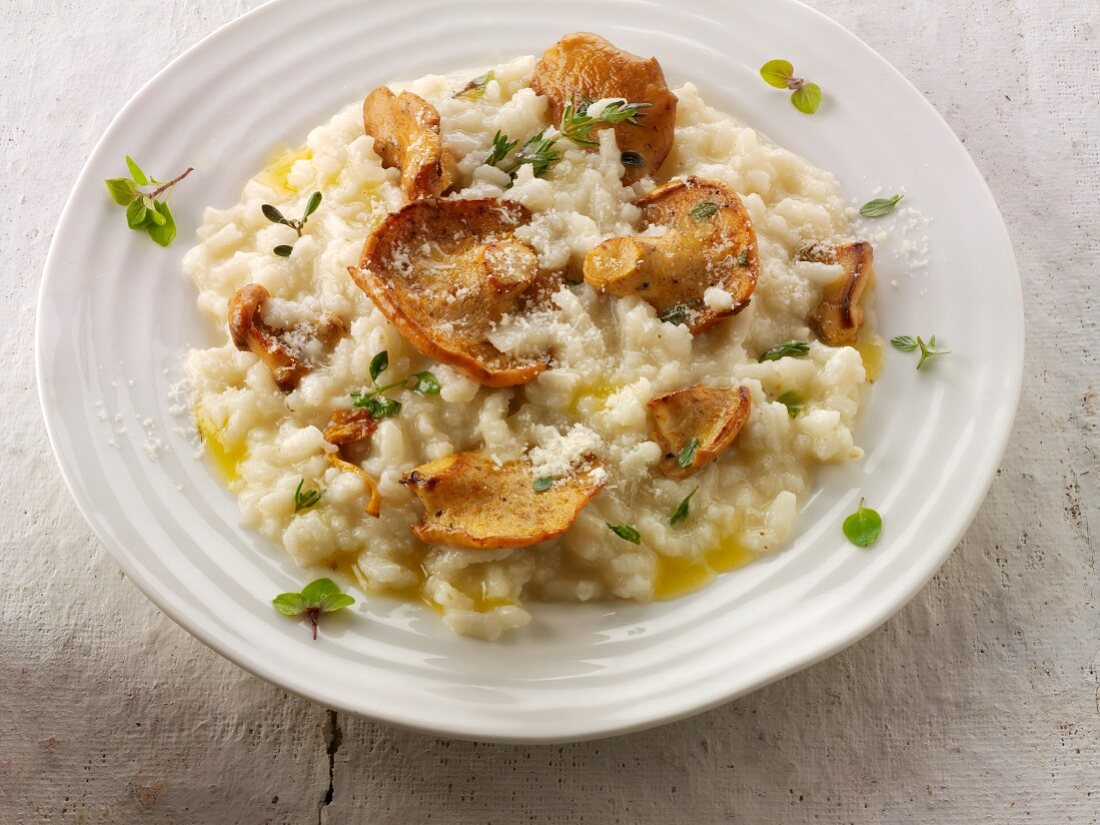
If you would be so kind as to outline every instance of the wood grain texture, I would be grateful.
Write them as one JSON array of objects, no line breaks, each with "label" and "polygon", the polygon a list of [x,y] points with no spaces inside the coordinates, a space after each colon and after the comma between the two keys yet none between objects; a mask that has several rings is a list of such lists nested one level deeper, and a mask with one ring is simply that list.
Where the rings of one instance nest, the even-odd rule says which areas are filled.
[{"label": "wood grain texture", "polygon": [[1052,0],[969,0],[950,6],[929,0],[872,4],[856,0],[811,0],[887,56],[927,95],[964,141],[994,190],[1014,240],[1028,301],[1026,388],[1014,436],[989,497],[968,535],[929,586],[888,624],[841,655],[715,711],[650,732],[595,743],[529,748],[446,742],[341,716],[272,688],[216,656],[175,626],[124,579],[76,512],[49,453],[35,395],[31,342],[36,290],[54,223],[84,159],[112,116],[148,76],[189,45],[255,4],[252,0],[132,0],[128,3],[0,0],[0,251],[7,275],[0,281],[0,357],[14,379],[0,398],[0,513],[0,822],[40,823],[647,822],[1100,822],[1100,587],[1090,523],[1100,524],[1098,490],[1097,256],[1100,239],[1100,131],[1094,102],[1100,83],[1100,7]]}]

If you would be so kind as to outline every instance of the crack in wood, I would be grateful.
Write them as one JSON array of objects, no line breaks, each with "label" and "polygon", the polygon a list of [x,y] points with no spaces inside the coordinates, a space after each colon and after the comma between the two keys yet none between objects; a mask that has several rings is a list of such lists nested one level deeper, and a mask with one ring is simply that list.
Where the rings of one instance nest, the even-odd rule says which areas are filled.
[{"label": "crack in wood", "polygon": [[322,729],[328,760],[328,784],[318,808],[318,825],[322,825],[324,816],[325,808],[331,804],[334,798],[334,774],[335,756],[343,742],[343,730],[339,725],[337,712],[329,709]]}]

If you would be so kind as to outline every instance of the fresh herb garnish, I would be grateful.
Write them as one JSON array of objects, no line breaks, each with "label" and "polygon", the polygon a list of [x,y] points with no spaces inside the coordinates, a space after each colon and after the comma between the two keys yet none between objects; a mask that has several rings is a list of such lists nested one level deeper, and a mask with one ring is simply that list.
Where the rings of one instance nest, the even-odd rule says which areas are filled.
[{"label": "fresh herb garnish", "polygon": [[700,442],[698,438],[693,438],[689,443],[682,448],[678,455],[678,463],[679,467],[684,468],[691,466],[695,459],[697,450]]},{"label": "fresh herb garnish", "polygon": [[[278,208],[270,204],[263,204],[261,208],[264,215],[271,223],[281,224],[294,229],[298,238],[302,237],[302,231],[309,218],[319,206],[322,200],[322,195],[320,191],[315,191],[308,200],[302,217],[298,219],[287,219]],[[293,245],[282,244],[273,248],[273,253],[282,257],[287,257],[292,253]]]},{"label": "fresh herb garnish", "polygon": [[861,548],[866,548],[875,543],[882,531],[882,518],[874,509],[864,507],[864,499],[861,498],[857,511],[846,518],[843,524],[843,532],[850,542]]},{"label": "fresh herb garnish", "polygon": [[673,526],[685,520],[689,514],[689,507],[691,498],[698,492],[699,487],[695,487],[679,504],[672,514],[669,520],[669,524]]},{"label": "fresh herb garnish", "polygon": [[620,158],[621,162],[626,166],[640,166],[644,165],[645,161],[644,157],[638,152],[629,150],[621,153]]},{"label": "fresh herb garnish", "polygon": [[[529,164],[535,177],[544,177],[552,166],[561,160],[562,155],[556,148],[557,141],[563,137],[580,146],[596,147],[600,144],[591,137],[592,130],[600,123],[640,125],[640,119],[646,115],[640,110],[651,105],[647,103],[629,103],[624,100],[609,102],[597,116],[589,115],[587,109],[593,102],[586,100],[579,104],[567,103],[563,111],[558,134],[547,138],[543,129],[526,139],[509,161],[508,157],[519,143],[498,130],[494,135],[492,148],[484,163],[499,168],[507,173],[514,179],[519,168],[525,164]],[[623,164],[632,165],[642,165],[645,161],[636,153],[622,153]]]},{"label": "fresh herb garnish", "polygon": [[663,310],[658,314],[661,321],[675,325],[682,325],[686,324],[690,307],[688,304],[677,304]]},{"label": "fresh herb garnish", "polygon": [[543,177],[549,170],[551,166],[560,160],[561,155],[554,149],[556,138],[544,138],[544,131],[540,131],[527,139],[516,153],[514,159],[516,165],[512,175],[522,164],[530,164],[534,177]]},{"label": "fresh herb garnish", "polygon": [[[193,171],[191,166],[171,180],[163,182],[147,175],[128,154],[124,160],[130,173],[130,178],[113,178],[105,180],[106,187],[116,203],[125,207],[128,226],[133,230],[146,232],[152,240],[163,247],[169,246],[176,237],[177,229],[173,216],[166,200],[159,199],[163,195],[167,196],[170,189]],[[151,190],[140,188],[152,186]]]},{"label": "fresh herb garnish", "polygon": [[316,640],[319,617],[323,614],[335,612],[354,604],[355,600],[352,596],[342,593],[339,588],[330,578],[320,578],[306,585],[301,592],[282,593],[272,600],[273,607],[281,614],[295,618],[305,617],[309,620],[312,631],[312,638]]},{"label": "fresh herb garnish", "polygon": [[810,348],[808,343],[803,341],[792,340],[780,344],[769,349],[761,355],[758,359],[760,363],[767,361],[776,361],[784,357],[794,357],[798,358],[807,356]]},{"label": "fresh herb garnish", "polygon": [[641,535],[639,531],[635,526],[626,524],[614,525],[608,522],[605,522],[608,528],[619,537],[634,544],[640,544],[641,540]]},{"label": "fresh herb garnish", "polygon": [[795,418],[800,414],[804,407],[804,401],[799,393],[792,390],[782,394],[776,400],[786,407],[790,418]]},{"label": "fresh herb garnish", "polygon": [[874,199],[866,203],[860,208],[859,212],[863,217],[874,218],[885,216],[893,210],[903,197],[901,194],[896,194],[889,198],[882,198]]},{"label": "fresh herb garnish", "polygon": [[483,162],[485,165],[498,166],[513,149],[519,144],[518,140],[510,141],[506,135],[497,130],[493,137],[492,148],[490,153]]},{"label": "fresh herb garnish", "polygon": [[470,100],[474,100],[478,99],[484,95],[486,87],[490,81],[495,80],[495,73],[492,69],[485,73],[471,80],[461,89],[452,96],[455,98],[462,98]]},{"label": "fresh herb garnish", "polygon": [[584,99],[578,106],[571,102],[565,104],[559,126],[559,130],[562,136],[581,146],[597,147],[599,142],[591,137],[592,130],[599,124],[604,123],[611,124],[626,123],[637,126],[646,115],[641,109],[647,108],[652,104],[646,103],[630,103],[623,99],[608,102],[597,115],[588,114],[593,101]]},{"label": "fresh herb garnish", "polygon": [[932,335],[926,343],[920,336],[896,336],[891,339],[891,344],[897,349],[903,352],[912,352],[919,349],[920,353],[916,368],[920,369],[928,359],[938,355],[949,354],[950,350],[944,349],[937,346],[936,336]]},{"label": "fresh herb garnish", "polygon": [[552,487],[554,480],[553,476],[540,476],[534,480],[532,487],[535,493],[543,493],[547,491]]},{"label": "fresh herb garnish", "polygon": [[760,70],[761,77],[771,86],[792,91],[791,102],[798,110],[806,114],[813,114],[819,108],[822,98],[822,93],[820,88],[816,83],[806,82],[804,78],[794,76],[793,65],[787,60],[771,60],[764,64]]},{"label": "fresh herb garnish", "polygon": [[707,200],[697,204],[689,211],[689,215],[696,220],[703,220],[711,217],[717,213],[719,206],[716,202]]},{"label": "fresh herb garnish", "polygon": [[[379,386],[375,386],[372,390],[362,393],[353,393],[351,397],[353,406],[367,410],[371,417],[377,420],[398,415],[403,405],[395,399],[384,396],[383,393],[399,387],[403,389],[425,395],[438,395],[441,390],[441,385],[437,377],[431,371],[421,371],[406,375],[395,381]],[[376,383],[378,378],[389,368],[388,350],[383,350],[372,358],[368,369],[372,382]]]},{"label": "fresh herb garnish", "polygon": [[380,375],[388,369],[389,362],[388,351],[384,350],[375,355],[372,359],[369,365],[369,375],[373,383]]},{"label": "fresh herb garnish", "polygon": [[738,266],[747,266],[749,263],[749,251],[747,248],[741,250],[738,256],[737,260]]},{"label": "fresh herb garnish", "polygon": [[303,490],[304,482],[304,477],[298,484],[294,495],[295,513],[309,509],[316,505],[323,495],[323,491],[319,490]]}]

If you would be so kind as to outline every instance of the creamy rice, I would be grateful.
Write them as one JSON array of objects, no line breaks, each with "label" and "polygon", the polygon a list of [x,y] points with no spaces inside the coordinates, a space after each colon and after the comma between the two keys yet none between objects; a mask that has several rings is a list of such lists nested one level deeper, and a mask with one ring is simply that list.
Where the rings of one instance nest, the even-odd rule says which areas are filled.
[{"label": "creamy rice", "polygon": [[[190,351],[185,362],[199,428],[240,504],[242,524],[285,546],[298,563],[351,571],[365,590],[417,596],[436,608],[454,631],[490,639],[530,621],[523,600],[654,599],[686,588],[788,543],[818,464],[859,458],[852,433],[867,378],[859,351],[813,342],[808,357],[757,363],[755,354],[786,339],[813,339],[805,320],[839,267],[795,261],[796,252],[809,241],[848,239],[846,208],[834,178],[703,102],[693,85],[674,89],[679,100],[675,144],[657,182],[684,174],[721,180],[739,192],[756,228],[761,270],[749,308],[693,339],[686,327],[661,322],[645,300],[600,296],[584,283],[561,289],[552,310],[535,319],[504,319],[491,339],[504,352],[554,352],[553,367],[522,388],[488,389],[413,350],[348,276],[372,227],[403,203],[397,170],[383,168],[363,130],[360,103],[350,104],[245,185],[240,203],[224,210],[208,209],[184,268],[199,290],[198,305],[219,331],[220,346]],[[478,100],[456,99],[453,91],[481,70],[419,79],[406,87],[439,108],[444,143],[459,159],[460,198],[505,197],[523,203],[535,216],[518,234],[536,250],[545,267],[579,266],[587,252],[605,238],[633,233],[641,213],[631,202],[658,183],[648,179],[624,188],[613,130],[601,130],[599,150],[564,148],[564,158],[541,180],[524,164],[511,188],[507,174],[482,164],[496,130],[522,137],[546,127],[547,101],[528,88],[535,60],[526,56],[494,68],[495,77]],[[398,479],[415,465],[458,451],[479,449],[502,461],[529,454],[539,473],[558,474],[582,454],[597,453],[606,465],[607,485],[561,538],[516,551],[425,548],[408,528],[420,518],[420,504]],[[683,481],[666,479],[654,470],[662,451],[651,439],[645,404],[660,393],[699,382],[722,387],[747,386],[752,398],[752,415],[732,447],[715,463]],[[235,290],[254,281],[274,295],[264,311],[269,324],[288,327],[331,312],[344,320],[349,332],[292,393],[284,395],[255,355],[235,349],[226,332],[227,303]],[[443,385],[439,397],[400,393],[401,415],[381,421],[362,467],[378,480],[383,503],[379,520],[363,515],[367,492],[359,477],[330,468],[322,432],[334,410],[349,406],[349,395],[367,386],[370,359],[387,349],[393,375],[431,369]],[[271,202],[289,216],[299,215],[314,189],[325,197],[287,259],[270,253],[294,234],[264,218],[260,205]],[[317,507],[294,514],[294,490],[300,481],[325,492]],[[637,547],[612,535],[605,523],[633,523],[644,537]],[[794,389],[805,398],[804,413],[793,419],[776,397]],[[670,513],[697,486],[688,521],[671,528]],[[704,301],[716,310],[730,306],[730,294],[710,288]]]}]

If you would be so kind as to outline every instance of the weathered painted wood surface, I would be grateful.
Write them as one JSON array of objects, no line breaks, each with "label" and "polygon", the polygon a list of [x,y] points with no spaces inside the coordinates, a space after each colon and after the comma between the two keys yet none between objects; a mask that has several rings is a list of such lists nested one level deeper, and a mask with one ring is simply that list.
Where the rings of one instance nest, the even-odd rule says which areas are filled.
[{"label": "weathered painted wood surface", "polygon": [[1100,5],[1049,0],[969,0],[949,6],[932,0],[871,4],[856,0],[812,0],[885,54],[927,94],[970,148],[1005,212],[1020,261],[1028,307],[1027,380],[1015,435],[989,498],[966,538],[930,585],[891,622],[845,653],[723,708],[649,733],[575,746],[520,748],[439,741],[328,713],[241,672],[180,631],[125,580],[76,512],[49,454],[35,396],[31,346],[36,289],[53,226],[83,160],[113,114],[151,73],[202,36],[256,4],[250,0],[133,0],[129,2],[1,0],[0,16],[0,255],[6,275],[0,282],[0,359],[10,380],[0,398],[0,785],[0,821],[33,823],[586,822],[1100,822],[1100,587],[1089,523],[1098,524],[1097,308],[1100,178]]}]

